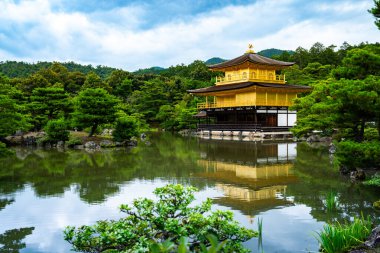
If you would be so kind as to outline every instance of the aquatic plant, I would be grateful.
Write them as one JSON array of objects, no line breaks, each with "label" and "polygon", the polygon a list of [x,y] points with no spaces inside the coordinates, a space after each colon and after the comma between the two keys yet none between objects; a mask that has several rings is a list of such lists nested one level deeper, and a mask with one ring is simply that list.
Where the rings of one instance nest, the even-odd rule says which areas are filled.
[{"label": "aquatic plant", "polygon": [[371,231],[372,225],[369,215],[366,220],[363,216],[360,218],[354,218],[354,221],[352,223],[348,223],[342,224],[338,222],[335,224],[328,224],[324,226],[321,232],[317,233],[316,239],[319,241],[322,252],[331,253],[341,253],[345,252],[354,247],[361,244],[369,235]]},{"label": "aquatic plant", "polygon": [[338,202],[337,193],[333,191],[331,191],[326,194],[326,200],[325,204],[327,209],[327,211],[336,211],[338,207]]},{"label": "aquatic plant", "polygon": [[263,219],[258,218],[258,245],[259,251],[264,252],[263,249],[263,245],[262,241],[263,237],[261,236],[263,236],[262,232],[263,228]]}]

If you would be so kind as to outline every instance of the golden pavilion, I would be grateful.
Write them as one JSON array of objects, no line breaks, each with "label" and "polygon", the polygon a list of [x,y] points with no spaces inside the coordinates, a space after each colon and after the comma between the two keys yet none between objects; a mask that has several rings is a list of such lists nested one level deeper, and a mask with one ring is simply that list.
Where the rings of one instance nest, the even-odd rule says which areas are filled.
[{"label": "golden pavilion", "polygon": [[255,53],[249,44],[249,49],[242,55],[236,58],[217,64],[209,66],[210,70],[224,73],[223,77],[216,77],[216,82],[214,86],[187,91],[192,94],[206,97],[205,102],[197,105],[199,113],[194,116],[205,119],[204,124],[199,124],[197,129],[220,130],[235,130],[246,131],[257,130],[280,131],[287,130],[295,124],[296,120],[296,112],[289,110],[293,100],[300,93],[310,91],[311,87],[307,86],[294,85],[286,83],[285,75],[281,75],[280,71],[295,64],[294,62],[287,62],[271,59]]}]

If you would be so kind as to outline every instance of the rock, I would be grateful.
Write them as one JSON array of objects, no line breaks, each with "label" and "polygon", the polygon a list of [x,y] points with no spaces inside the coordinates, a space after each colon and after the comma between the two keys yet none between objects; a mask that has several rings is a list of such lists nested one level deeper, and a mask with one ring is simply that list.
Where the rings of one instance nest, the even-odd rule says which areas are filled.
[{"label": "rock", "polygon": [[329,152],[330,154],[334,154],[336,151],[336,147],[332,142],[329,147]]},{"label": "rock", "polygon": [[117,146],[115,144],[115,143],[109,140],[103,140],[99,143],[100,147],[109,148]]},{"label": "rock", "polygon": [[113,129],[104,129],[101,134],[103,136],[111,136],[113,132]]},{"label": "rock", "polygon": [[23,136],[24,134],[24,132],[20,130],[17,130],[14,135],[15,136]]},{"label": "rock", "polygon": [[346,175],[350,173],[352,170],[348,168],[348,167],[343,165],[343,166],[340,167],[339,170],[342,175]]},{"label": "rock", "polygon": [[309,136],[306,140],[308,142],[319,142],[320,141],[320,137],[317,135],[313,135]]},{"label": "rock", "polygon": [[380,200],[377,201],[376,200],[373,204],[373,206],[375,209],[379,209],[380,211]]},{"label": "rock", "polygon": [[143,140],[146,138],[146,134],[144,133],[143,132],[140,136],[140,139]]},{"label": "rock", "polygon": [[380,247],[380,225],[378,226],[372,230],[372,231],[366,242],[363,244],[367,247],[372,249]]},{"label": "rock", "polygon": [[321,142],[331,143],[332,142],[332,138],[330,137],[322,137],[318,140]]},{"label": "rock", "polygon": [[352,171],[350,174],[350,176],[351,180],[355,181],[360,180],[365,180],[366,176],[364,171],[361,169],[357,169],[356,171]]},{"label": "rock", "polygon": [[88,143],[87,141],[84,145],[85,148],[88,149],[100,149],[100,146],[93,141],[89,141]]},{"label": "rock", "polygon": [[57,148],[63,148],[65,144],[65,142],[63,141],[58,141],[56,145]]},{"label": "rock", "polygon": [[5,138],[7,142],[9,142],[10,145],[22,145],[23,143],[23,137],[21,136],[8,136]]},{"label": "rock", "polygon": [[131,140],[124,143],[126,144],[124,145],[129,146],[133,146],[133,147],[137,146],[137,141],[135,140]]}]

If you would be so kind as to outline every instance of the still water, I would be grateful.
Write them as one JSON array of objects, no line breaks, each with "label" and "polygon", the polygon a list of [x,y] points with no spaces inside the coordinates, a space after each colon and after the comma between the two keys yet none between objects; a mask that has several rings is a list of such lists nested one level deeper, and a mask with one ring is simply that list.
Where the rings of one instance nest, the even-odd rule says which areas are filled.
[{"label": "still water", "polygon": [[[155,188],[170,183],[178,183],[195,186],[201,190],[196,194],[197,202],[210,198],[214,199],[214,209],[232,210],[240,224],[257,230],[257,218],[263,218],[263,241],[261,249],[256,238],[246,242],[245,246],[255,252],[318,252],[318,244],[313,235],[328,221],[350,219],[361,214],[370,215],[376,220],[379,215],[372,207],[372,203],[380,198],[380,193],[378,189],[351,183],[333,168],[330,157],[325,148],[312,149],[306,143],[217,141],[175,136],[168,134],[158,134],[150,137],[150,145],[140,144],[134,149],[104,149],[100,151],[69,150],[65,151],[21,148],[15,149],[17,156],[10,159],[0,160],[0,252],[70,252],[70,245],[63,240],[63,229],[68,225],[92,224],[98,219],[115,219],[122,216],[118,209],[121,204],[130,202],[136,197],[153,197],[152,192]],[[339,199],[339,211],[334,213],[327,212],[324,204],[325,196],[328,191],[336,191]]]}]

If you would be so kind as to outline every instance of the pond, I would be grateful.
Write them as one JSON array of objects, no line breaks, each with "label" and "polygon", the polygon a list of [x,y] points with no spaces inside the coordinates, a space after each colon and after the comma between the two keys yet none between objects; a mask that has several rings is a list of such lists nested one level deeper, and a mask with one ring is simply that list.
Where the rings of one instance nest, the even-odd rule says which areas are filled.
[{"label": "pond", "polygon": [[[215,209],[232,210],[240,224],[257,230],[257,218],[263,219],[263,240],[261,249],[256,237],[247,242],[245,246],[255,252],[307,252],[318,251],[318,243],[315,238],[315,234],[327,221],[350,219],[356,216],[371,215],[375,220],[379,215],[372,207],[373,201],[378,200],[380,193],[378,189],[351,183],[348,179],[341,176],[337,170],[333,168],[331,159],[326,148],[311,148],[307,143],[279,142],[250,142],[211,140],[176,136],[169,134],[156,134],[150,137],[150,146],[142,143],[136,148],[128,149],[104,149],[100,151],[89,152],[82,150],[49,150],[30,148],[16,148],[16,158],[0,160],[0,251],[13,252],[70,252],[70,245],[63,240],[63,229],[68,225],[92,224],[98,219],[115,219],[123,216],[118,207],[124,203],[129,203],[136,197],[152,197],[152,191],[157,187],[170,183],[178,183],[195,186],[200,190],[196,195],[198,202],[209,198],[213,199]],[[324,202],[326,194],[331,191],[336,191],[339,201],[339,210],[333,213],[327,212]]]}]

